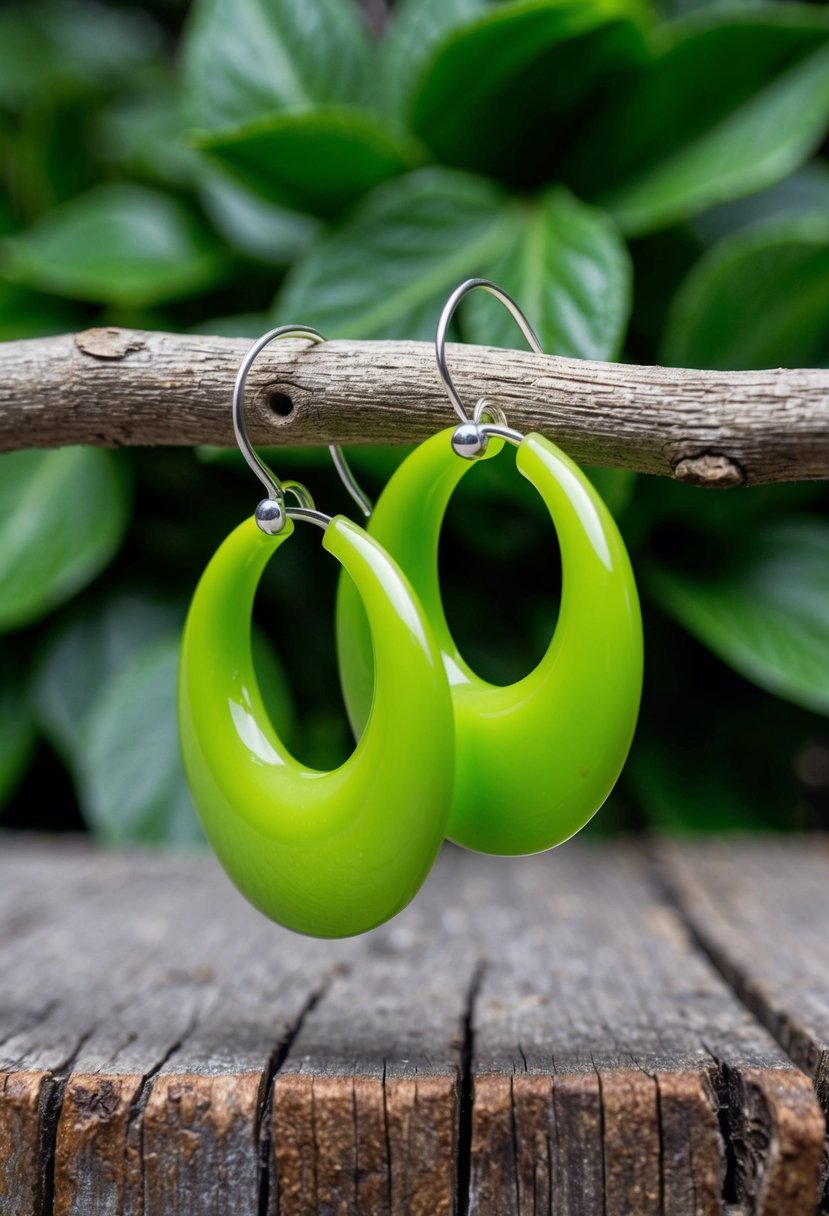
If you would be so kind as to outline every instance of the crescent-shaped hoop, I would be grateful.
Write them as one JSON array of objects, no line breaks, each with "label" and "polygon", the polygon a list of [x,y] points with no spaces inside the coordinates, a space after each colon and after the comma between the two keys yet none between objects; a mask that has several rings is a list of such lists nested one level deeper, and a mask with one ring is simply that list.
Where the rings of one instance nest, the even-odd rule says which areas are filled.
[{"label": "crescent-shaped hoop", "polygon": [[453,710],[439,654],[408,582],[396,564],[364,530],[342,516],[334,516],[323,535],[322,546],[340,562],[362,606],[375,672],[366,728],[351,757],[337,769],[321,773],[295,760],[272,726],[257,684],[251,650],[251,616],[256,589],[266,564],[294,530],[290,517],[278,537],[264,534],[250,518],[223,542],[204,572],[193,599],[183,636],[179,680],[179,720],[183,759],[194,802],[209,841],[236,886],[266,915],[300,933],[328,937],[352,936],[380,924],[405,906],[423,883],[445,834],[453,777]]},{"label": "crescent-shaped hoop", "polygon": [[[438,544],[442,521],[453,490],[472,465],[452,452],[452,428],[430,438],[408,456],[385,486],[368,529],[405,571],[420,599],[442,654],[455,709],[456,779],[448,835],[469,849],[498,854],[528,854],[548,849],[575,834],[604,802],[620,773],[633,736],[641,692],[643,652],[639,602],[628,556],[612,516],[588,479],[566,455],[541,435],[529,434],[516,448],[516,465],[543,497],[559,537],[563,580],[559,618],[551,643],[534,671],[505,688],[489,684],[474,673],[460,655],[445,618],[438,578]],[[360,605],[347,581],[341,580],[338,595],[338,628],[341,676],[349,715],[358,736],[367,718],[370,693],[370,638]],[[483,457],[496,456],[504,441],[494,437]]]}]

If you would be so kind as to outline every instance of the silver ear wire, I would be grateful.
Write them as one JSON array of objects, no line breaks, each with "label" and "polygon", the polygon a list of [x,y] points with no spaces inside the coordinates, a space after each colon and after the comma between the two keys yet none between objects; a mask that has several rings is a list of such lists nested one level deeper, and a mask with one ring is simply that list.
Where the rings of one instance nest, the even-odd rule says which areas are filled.
[{"label": "silver ear wire", "polygon": [[456,310],[463,298],[475,289],[481,289],[493,296],[507,308],[533,351],[538,354],[544,353],[540,340],[529,321],[514,299],[503,289],[489,279],[473,278],[462,283],[451,293],[444,306],[437,325],[435,348],[438,371],[451,403],[461,420],[452,437],[452,447],[457,454],[467,459],[473,459],[482,454],[486,447],[488,436],[499,437],[515,444],[522,442],[522,434],[507,426],[503,410],[496,404],[483,399],[477,403],[472,418],[468,415],[456,389],[449,370],[446,355],[446,339],[449,326]]},{"label": "silver ear wire", "polygon": [[345,488],[366,519],[371,517],[373,509],[373,504],[357,482],[341,447],[337,445],[329,445],[329,451],[338,474]]},{"label": "silver ear wire", "polygon": [[[281,482],[258,455],[251,444],[246,425],[245,396],[247,376],[258,355],[273,341],[283,338],[307,338],[314,344],[325,342],[324,336],[311,327],[299,325],[284,325],[267,332],[252,345],[239,368],[233,390],[232,411],[234,431],[239,448],[249,466],[265,487],[268,497],[258,504],[255,513],[256,523],[262,531],[270,535],[277,535],[283,530],[286,517],[312,522],[325,529],[330,522],[331,517],[316,509],[312,496],[303,484],[293,481]],[[353,475],[344,454],[338,445],[329,445],[329,450],[338,473],[345,487],[366,517],[371,515],[371,502],[361,489]],[[285,506],[285,493],[293,493],[297,505]]]}]

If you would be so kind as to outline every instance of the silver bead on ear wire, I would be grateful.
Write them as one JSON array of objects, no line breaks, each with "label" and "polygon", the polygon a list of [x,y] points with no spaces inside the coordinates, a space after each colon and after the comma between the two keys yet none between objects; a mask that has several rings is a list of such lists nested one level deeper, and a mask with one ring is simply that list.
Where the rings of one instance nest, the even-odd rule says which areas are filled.
[{"label": "silver bead on ear wire", "polygon": [[452,435],[452,448],[460,457],[473,460],[484,453],[490,436],[502,438],[516,445],[524,439],[521,433],[508,427],[502,409],[497,405],[484,399],[478,401],[472,419],[467,413],[452,380],[446,357],[446,337],[450,322],[461,300],[474,289],[482,289],[500,301],[509,311],[533,351],[538,354],[544,354],[539,338],[530,323],[514,299],[496,284],[488,280],[476,278],[464,281],[449,297],[441,313],[437,327],[435,347],[438,370],[450,401],[462,421]]},{"label": "silver bead on ear wire", "polygon": [[[254,516],[259,529],[269,535],[278,535],[284,529],[286,518],[305,520],[326,529],[331,517],[316,509],[311,494],[301,483],[293,481],[280,482],[254,450],[247,431],[245,409],[245,392],[247,376],[256,358],[272,342],[281,338],[305,338],[316,344],[326,341],[322,335],[310,326],[284,325],[269,331],[253,344],[244,358],[237,374],[233,392],[233,419],[234,431],[239,448],[249,466],[268,491],[268,496],[257,505]],[[339,476],[348,491],[366,517],[371,515],[371,503],[356,481],[341,449],[336,445],[328,445]],[[296,500],[296,505],[285,506],[285,494],[291,492]]]}]

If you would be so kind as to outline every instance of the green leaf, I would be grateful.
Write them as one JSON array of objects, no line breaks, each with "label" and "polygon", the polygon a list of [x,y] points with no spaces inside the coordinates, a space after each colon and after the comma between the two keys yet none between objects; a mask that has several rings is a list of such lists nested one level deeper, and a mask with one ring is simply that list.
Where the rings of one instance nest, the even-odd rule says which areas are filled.
[{"label": "green leaf", "polygon": [[628,469],[584,466],[582,471],[588,475],[591,481],[599,492],[612,515],[617,519],[625,512],[631,503],[639,480],[637,474]]},{"label": "green leaf", "polygon": [[194,142],[265,199],[320,216],[331,216],[381,182],[415,166],[423,157],[423,150],[411,137],[393,128],[378,115],[354,109],[322,107],[298,113],[277,113],[222,132],[197,134]]},{"label": "green leaf", "polygon": [[511,242],[512,231],[505,195],[493,184],[450,171],[426,170],[377,188],[341,230],[318,244],[293,267],[274,306],[277,320],[298,315],[330,337],[371,338],[432,338],[439,309],[448,291],[466,276],[478,273]]},{"label": "green leaf", "polygon": [[661,360],[668,365],[721,369],[725,370],[807,366],[826,362],[829,351],[829,211],[820,216],[808,216],[748,229],[720,242],[696,263],[677,293],[668,317]]},{"label": "green leaf", "polygon": [[77,306],[44,294],[24,288],[0,279],[0,341],[5,341],[67,332],[84,326],[84,315]]},{"label": "green leaf", "polygon": [[[580,202],[561,186],[550,190],[516,216],[513,242],[488,264],[485,274],[514,295],[535,327],[547,352],[586,359],[613,360],[619,355],[631,307],[632,283],[630,258],[614,223],[603,213]],[[524,346],[512,317],[499,304],[479,293],[466,305],[464,332],[473,343],[509,347]]]},{"label": "green leaf", "polygon": [[100,112],[94,130],[96,149],[110,161],[128,174],[154,184],[176,187],[186,186],[193,180],[200,165],[200,156],[184,141],[176,78],[165,64],[143,74],[133,84],[133,88],[126,96],[117,98]]},{"label": "green leaf", "polygon": [[[627,255],[609,220],[558,189],[533,202],[518,202],[487,181],[449,170],[424,170],[375,190],[340,231],[316,246],[292,270],[275,305],[275,318],[301,316],[331,337],[431,339],[445,296],[463,279],[474,275],[496,278],[512,289],[538,327],[543,344],[550,352],[609,359],[619,348],[629,307],[630,277]],[[523,339],[492,301],[470,302],[471,333],[479,341],[521,346]]]},{"label": "green leaf", "polygon": [[8,799],[25,771],[34,750],[36,734],[33,718],[25,694],[24,684],[16,665],[8,657],[0,656],[0,807]]},{"label": "green leaf", "polygon": [[758,813],[756,800],[752,798],[752,782],[745,779],[744,772],[735,772],[733,752],[726,757],[703,734],[696,748],[671,747],[662,740],[646,736],[636,741],[625,771],[626,780],[630,782],[652,828],[662,832],[686,834],[758,829],[763,822]]},{"label": "green leaf", "polygon": [[645,601],[648,658],[640,722],[623,779],[633,790],[650,826],[674,833],[803,828],[808,813],[799,776],[804,752],[826,736],[826,719],[762,692],[737,675],[666,618],[649,611]]},{"label": "green leaf", "polygon": [[651,68],[624,98],[610,97],[601,116],[586,135],[569,167],[578,188],[611,211],[627,234],[635,235],[664,227],[717,204],[755,192],[792,172],[824,138],[829,110],[829,13],[815,6],[798,4],[754,4],[743,7],[715,8],[664,27],[662,47]]},{"label": "green leaf", "polygon": [[563,154],[577,136],[579,123],[573,117],[590,108],[591,95],[640,63],[648,52],[644,34],[645,8],[638,0],[524,0],[495,7],[457,29],[439,46],[421,76],[408,108],[409,123],[442,162],[495,176],[519,185],[539,185],[557,176]]},{"label": "green leaf", "polygon": [[[308,247],[318,231],[319,223],[310,216],[275,205],[235,181],[225,172],[202,163],[197,180],[197,186],[202,204],[212,223],[230,245],[254,260],[282,267],[293,260]],[[261,327],[250,336],[259,336],[265,326]]]},{"label": "green leaf", "polygon": [[691,227],[702,241],[709,245],[736,232],[771,223],[808,216],[829,216],[829,164],[821,160],[813,160],[802,166],[789,176],[762,191],[718,206],[696,217]]},{"label": "green leaf", "polygon": [[180,639],[177,633],[141,649],[117,671],[103,689],[89,715],[79,790],[83,813],[96,835],[107,843],[194,844],[203,838],[191,801],[179,754],[176,691]]},{"label": "green leaf", "polygon": [[0,633],[33,622],[72,596],[102,570],[119,547],[128,522],[130,497],[122,463],[111,453],[97,449],[73,447],[52,451],[20,451],[0,456]]},{"label": "green leaf", "polygon": [[706,552],[707,574],[690,574],[660,565],[651,572],[647,585],[662,608],[737,671],[769,691],[812,710],[829,715],[829,523],[816,517],[792,516],[784,520],[768,522],[739,537],[721,541],[718,552],[712,542]]},{"label": "green leaf", "polygon": [[694,543],[694,535],[700,532],[728,535],[738,535],[757,527],[760,521],[810,509],[825,496],[825,483],[816,481],[747,486],[727,495],[714,493],[709,489],[661,477],[638,477],[636,490],[635,517],[643,539],[646,532],[652,534],[655,528],[672,537],[673,543],[680,537],[680,547]]},{"label": "green leaf", "polygon": [[401,0],[393,6],[381,45],[381,68],[385,93],[393,110],[405,116],[415,86],[434,52],[444,43],[453,32],[470,24],[478,17],[493,8],[493,0]]},{"label": "green leaf", "polygon": [[251,645],[257,680],[264,705],[273,726],[279,736],[291,747],[297,728],[293,696],[285,673],[276,651],[268,638],[259,627],[253,626]]},{"label": "green leaf", "polygon": [[367,105],[376,93],[376,74],[367,30],[353,0],[237,0],[230,15],[224,0],[196,0],[192,8],[184,42],[184,101],[189,125],[202,132],[224,131],[285,112],[309,111],[318,106]]},{"label": "green leaf", "polygon": [[[78,787],[83,813],[97,835],[108,843],[138,843],[176,845],[198,843],[203,838],[188,790],[179,751],[177,692],[180,633],[176,630],[137,649],[117,666],[98,694],[86,717],[77,758]],[[278,732],[285,738],[290,732],[293,720],[293,706],[282,669],[266,639],[255,630],[253,644],[257,675],[265,705]]]},{"label": "green leaf", "polygon": [[13,110],[31,104],[41,104],[47,95],[63,97],[118,83],[157,54],[161,45],[160,31],[148,16],[135,9],[127,12],[83,0],[44,0],[39,3],[21,2],[0,7],[0,105]]},{"label": "green leaf", "polygon": [[[212,336],[259,338],[270,326],[270,321],[267,313],[246,313],[210,318],[192,327],[192,332]],[[232,450],[238,452],[238,447]]]},{"label": "green leaf", "polygon": [[24,233],[3,242],[3,271],[6,277],[19,284],[73,298],[128,307],[145,307],[191,294],[217,283],[225,273],[227,258],[208,231],[184,205],[170,197],[142,187],[123,184],[101,185],[57,208]]},{"label": "green leaf", "polygon": [[60,624],[39,656],[33,676],[30,695],[39,726],[55,749],[72,768],[78,764],[85,742],[89,713],[105,683],[140,649],[153,640],[167,634],[183,621],[184,609],[139,592],[123,591],[110,596],[93,607],[85,605]]},{"label": "green leaf", "polygon": [[768,827],[800,826],[795,818],[794,782],[784,763],[792,757],[765,751],[762,764],[758,765],[758,742],[762,738],[764,748],[767,740],[756,732],[746,738],[746,727],[755,727],[732,716],[732,728],[726,739],[712,736],[711,721],[698,721],[693,744],[688,738],[664,739],[643,734],[635,743],[626,770],[626,780],[630,782],[653,830],[683,834],[753,831]]}]

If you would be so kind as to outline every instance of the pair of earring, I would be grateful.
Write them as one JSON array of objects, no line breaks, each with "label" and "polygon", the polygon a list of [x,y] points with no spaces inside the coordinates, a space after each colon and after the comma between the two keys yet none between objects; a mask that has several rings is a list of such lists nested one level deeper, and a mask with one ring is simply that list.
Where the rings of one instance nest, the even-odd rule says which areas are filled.
[{"label": "pair of earring", "polygon": [[[445,350],[447,328],[460,300],[478,286],[506,305],[535,352],[542,353],[539,340],[514,300],[489,280],[469,280],[452,293],[439,320],[436,345],[438,369],[461,423],[430,438],[406,458],[391,478],[364,529],[341,515],[331,518],[317,510],[306,488],[296,482],[279,482],[252,449],[245,425],[244,388],[251,363],[270,342],[282,337],[324,338],[309,327],[280,326],[255,342],[240,368],[233,395],[234,428],[241,451],[269,495],[221,545],[200,580],[184,628],[179,682],[181,750],[191,791],[207,837],[232,880],[261,912],[295,931],[329,938],[368,931],[400,911],[420,888],[446,835],[464,847],[487,853],[526,854],[546,850],[575,834],[603,803],[618,778],[632,739],[642,687],[642,632],[637,593],[627,553],[614,521],[591,482],[563,452],[540,434],[523,435],[508,427],[500,407],[481,401],[469,419],[449,374]],[[476,459],[495,457],[506,444],[515,445],[517,467],[542,496],[558,533],[563,578],[559,618],[548,649],[532,673],[508,686],[495,686],[479,678],[463,660],[449,630],[441,601],[437,555],[440,526],[452,492]],[[325,773],[302,765],[290,754],[270,722],[257,684],[251,650],[251,616],[256,589],[267,562],[292,535],[294,521],[309,521],[323,528],[323,545],[342,565],[337,604],[337,645],[346,706],[359,742],[341,767]],[[338,448],[331,448],[340,474],[366,515],[372,512]],[[291,622],[286,621],[281,635],[290,642]]]}]

